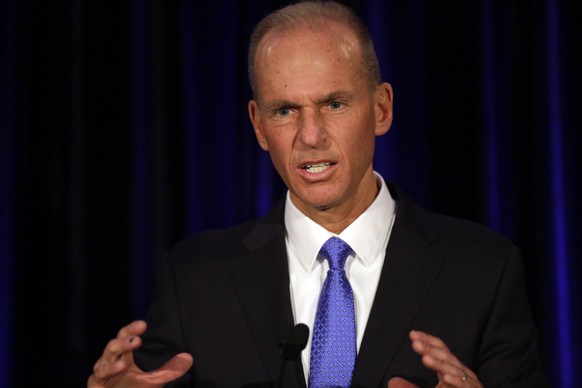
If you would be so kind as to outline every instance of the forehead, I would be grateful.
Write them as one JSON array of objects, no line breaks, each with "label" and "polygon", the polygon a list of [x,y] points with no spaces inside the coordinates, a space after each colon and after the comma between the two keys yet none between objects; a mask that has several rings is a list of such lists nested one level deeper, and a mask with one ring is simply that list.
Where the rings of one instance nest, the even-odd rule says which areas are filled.
[{"label": "forehead", "polygon": [[297,27],[289,31],[273,30],[266,34],[259,44],[255,58],[255,71],[259,93],[277,85],[287,87],[291,90],[308,84],[312,89],[318,83],[314,81],[329,82],[351,79],[350,74],[358,73],[362,69],[361,62],[361,51],[354,33],[342,25],[334,23],[328,23],[322,28]]},{"label": "forehead", "polygon": [[359,50],[359,45],[355,35],[350,29],[343,25],[335,22],[320,22],[313,26],[307,24],[284,29],[274,29],[268,32],[261,40],[258,46],[255,59],[256,65],[260,65],[261,60],[266,59],[265,56],[272,57],[281,51],[287,52],[289,55],[293,53],[297,54],[303,51],[312,50],[321,50],[330,55],[342,53],[346,58],[356,54],[355,50]]}]

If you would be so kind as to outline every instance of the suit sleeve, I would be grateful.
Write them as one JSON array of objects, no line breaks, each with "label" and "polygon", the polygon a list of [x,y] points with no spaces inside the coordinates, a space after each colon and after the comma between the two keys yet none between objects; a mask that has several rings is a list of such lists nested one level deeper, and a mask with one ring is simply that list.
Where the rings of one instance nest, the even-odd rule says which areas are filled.
[{"label": "suit sleeve", "polygon": [[[146,320],[148,327],[146,333],[142,336],[143,344],[134,354],[136,363],[142,370],[149,371],[160,367],[175,355],[182,352],[190,352],[185,346],[179,300],[177,296],[170,258],[165,257],[158,269],[154,297],[147,313]],[[193,371],[192,369],[176,382],[165,386],[170,387],[189,387],[190,375]]]},{"label": "suit sleeve", "polygon": [[510,253],[498,285],[496,295],[488,321],[481,341],[479,364],[476,372],[485,387],[544,387],[549,385],[542,373],[540,361],[538,357],[537,338],[526,293],[523,264],[520,251],[514,246]]}]

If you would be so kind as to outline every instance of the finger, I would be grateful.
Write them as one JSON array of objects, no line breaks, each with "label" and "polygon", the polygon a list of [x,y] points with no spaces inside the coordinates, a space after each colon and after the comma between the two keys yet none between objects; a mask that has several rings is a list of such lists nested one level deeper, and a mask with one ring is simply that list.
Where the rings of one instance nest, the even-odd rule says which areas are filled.
[{"label": "finger", "polygon": [[422,356],[422,361],[424,365],[431,369],[435,371],[440,375],[449,375],[461,378],[465,373],[468,376],[475,376],[473,372],[457,360],[455,359],[456,362],[451,362],[450,358],[445,360],[437,358],[429,354]]},{"label": "finger", "polygon": [[411,331],[410,335],[413,349],[422,356],[423,364],[433,370],[438,374],[440,380],[449,384],[453,383],[454,386],[467,386],[466,383],[476,382],[480,384],[476,374],[464,365],[448,348],[444,342],[440,338],[418,331]]},{"label": "finger", "polygon": [[456,375],[446,374],[439,377],[440,381],[448,386],[459,387],[459,388],[466,387],[482,387],[482,386],[478,379],[474,377],[469,373],[470,371],[462,372],[461,371],[461,375]]},{"label": "finger", "polygon": [[103,354],[101,358],[107,361],[114,362],[119,360],[136,349],[141,346],[142,342],[140,337],[136,336],[128,336],[130,337],[117,338],[110,341],[104,350]]},{"label": "finger", "polygon": [[439,338],[421,331],[411,330],[409,336],[412,341],[421,341],[426,343],[431,346],[448,349],[445,343]]},{"label": "finger", "polygon": [[466,368],[449,349],[444,342],[440,338],[421,332],[415,331],[411,331],[410,336],[412,340],[412,344],[413,350],[422,356],[429,355],[437,360],[451,364],[460,369]]},{"label": "finger", "polygon": [[141,340],[138,336],[144,333],[147,327],[146,321],[135,321],[120,329],[116,338],[110,341],[105,348],[99,361],[106,359],[109,361],[117,361],[125,354],[132,351],[141,346]]},{"label": "finger", "polygon": [[413,344],[413,349],[418,353],[422,355],[423,364],[433,370],[440,374],[450,374],[456,376],[463,376],[463,372],[469,369],[457,359],[450,351],[440,348],[432,347],[416,340]]},{"label": "finger", "polygon": [[[424,355],[422,359],[423,364],[436,372],[441,383],[447,384],[444,386],[464,387],[482,387],[482,386],[476,374],[471,370],[455,358],[458,363],[452,363],[435,358],[430,355]],[[440,384],[439,383],[439,387],[444,385]]]},{"label": "finger", "polygon": [[422,351],[420,348],[421,346],[418,342],[413,343],[413,348],[418,354],[422,356],[422,363],[439,374],[446,373],[456,373],[463,374],[459,371],[465,370],[462,363],[452,355],[446,351],[436,348],[431,348],[427,351]]},{"label": "finger", "polygon": [[167,362],[160,368],[154,371],[150,372],[144,377],[148,382],[156,384],[164,384],[182,377],[193,365],[193,357],[187,353],[179,353]]},{"label": "finger", "polygon": [[430,345],[427,343],[418,340],[412,341],[413,350],[421,356],[428,355],[436,359],[456,365],[460,367],[463,364],[446,348],[444,348]]},{"label": "finger", "polygon": [[87,383],[87,388],[100,388],[104,387],[104,382],[93,374],[90,376],[89,377]]},{"label": "finger", "polygon": [[122,359],[114,361],[109,361],[102,358],[98,360],[95,364],[93,368],[93,376],[99,381],[103,380],[104,381],[120,373],[127,368],[127,364],[125,360]]},{"label": "finger", "polygon": [[116,337],[119,338],[130,336],[138,336],[144,333],[147,329],[147,325],[145,321],[141,320],[136,320],[125,326],[120,329]]},{"label": "finger", "polygon": [[110,341],[106,347],[101,358],[96,362],[93,369],[95,375],[99,378],[108,378],[119,373],[128,368],[134,365],[133,356],[132,352],[140,346],[141,346],[141,338],[134,336],[117,339],[117,338]]}]

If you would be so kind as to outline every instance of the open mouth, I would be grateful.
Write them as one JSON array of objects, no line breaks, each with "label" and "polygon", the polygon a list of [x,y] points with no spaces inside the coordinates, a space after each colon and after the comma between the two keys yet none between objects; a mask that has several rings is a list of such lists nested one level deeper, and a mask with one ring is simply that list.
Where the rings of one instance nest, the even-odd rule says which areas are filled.
[{"label": "open mouth", "polygon": [[301,167],[304,171],[305,170],[310,173],[318,173],[324,171],[334,164],[336,163],[327,162],[323,162],[325,163],[321,163],[307,164]]}]

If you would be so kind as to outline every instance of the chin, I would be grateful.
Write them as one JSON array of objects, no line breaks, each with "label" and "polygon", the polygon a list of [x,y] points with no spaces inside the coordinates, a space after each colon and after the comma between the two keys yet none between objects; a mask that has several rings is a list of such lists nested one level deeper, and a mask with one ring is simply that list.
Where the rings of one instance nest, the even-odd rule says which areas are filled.
[{"label": "chin", "polygon": [[320,211],[324,211],[334,207],[338,201],[334,198],[329,197],[328,195],[324,196],[311,195],[303,198],[301,201],[310,207],[316,209]]},{"label": "chin", "polygon": [[339,203],[342,196],[338,186],[338,184],[331,184],[327,182],[324,184],[317,184],[308,186],[304,185],[297,185],[294,190],[290,190],[294,195],[295,199],[299,201],[304,206],[319,210],[326,210],[335,206]]}]

